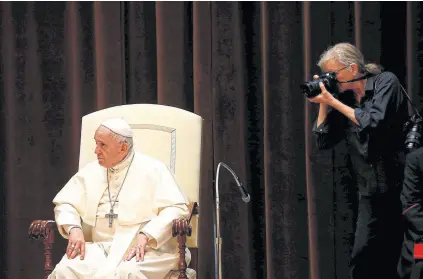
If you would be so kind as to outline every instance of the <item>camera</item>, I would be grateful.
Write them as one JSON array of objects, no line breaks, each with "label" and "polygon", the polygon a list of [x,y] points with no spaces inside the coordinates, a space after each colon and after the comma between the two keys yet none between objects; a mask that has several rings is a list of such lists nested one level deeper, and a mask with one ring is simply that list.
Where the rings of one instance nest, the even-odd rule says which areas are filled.
[{"label": "camera", "polygon": [[405,123],[403,129],[405,135],[405,148],[409,151],[411,151],[420,147],[421,146],[421,142],[423,126],[423,119],[418,113],[412,115],[410,119]]},{"label": "camera", "polygon": [[312,98],[320,94],[321,93],[321,89],[320,88],[319,83],[322,82],[328,91],[332,93],[336,92],[337,88],[336,83],[337,85],[336,72],[330,72],[322,75],[317,79],[303,83],[300,87],[301,90],[304,95],[308,98]]}]

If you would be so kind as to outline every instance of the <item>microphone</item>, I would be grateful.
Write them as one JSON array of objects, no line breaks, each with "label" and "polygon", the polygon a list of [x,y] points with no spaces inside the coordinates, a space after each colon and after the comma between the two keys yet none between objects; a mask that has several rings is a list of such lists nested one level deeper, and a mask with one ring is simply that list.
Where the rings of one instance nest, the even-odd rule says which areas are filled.
[{"label": "microphone", "polygon": [[222,162],[221,161],[218,165],[217,170],[217,177],[218,175],[220,166],[222,166],[224,167],[231,173],[237,184],[242,197],[242,200],[246,203],[250,202],[250,196],[246,190],[241,182],[240,182],[238,177],[232,169],[224,163]]},{"label": "microphone", "polygon": [[246,203],[250,202],[250,196],[242,184],[238,180],[237,183],[239,187],[242,197],[242,200]]}]

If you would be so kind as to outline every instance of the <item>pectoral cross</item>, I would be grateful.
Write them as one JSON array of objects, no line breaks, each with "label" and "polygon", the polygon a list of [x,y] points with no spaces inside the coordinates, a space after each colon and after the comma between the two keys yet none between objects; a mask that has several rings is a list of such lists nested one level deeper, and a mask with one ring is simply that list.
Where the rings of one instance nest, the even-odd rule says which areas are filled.
[{"label": "pectoral cross", "polygon": [[119,214],[114,214],[113,208],[111,208],[109,213],[104,216],[107,218],[109,218],[109,228],[112,228],[113,220],[113,219],[117,219],[118,215]]}]

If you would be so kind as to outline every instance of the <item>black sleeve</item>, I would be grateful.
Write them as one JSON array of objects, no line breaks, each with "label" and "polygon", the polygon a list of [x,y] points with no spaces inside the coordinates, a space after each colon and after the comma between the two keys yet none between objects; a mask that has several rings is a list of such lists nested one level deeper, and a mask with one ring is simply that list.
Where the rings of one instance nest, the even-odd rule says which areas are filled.
[{"label": "black sleeve", "polygon": [[371,106],[367,111],[357,107],[354,112],[359,125],[357,128],[358,132],[370,130],[376,130],[381,127],[386,126],[390,121],[392,117],[394,117],[395,113],[399,111],[401,106],[403,97],[402,96],[400,84],[396,76],[390,72],[384,72],[375,78],[374,90],[374,94],[371,100]]},{"label": "black sleeve", "polygon": [[403,209],[403,214],[408,222],[408,229],[415,233],[415,234],[423,236],[423,218],[422,197],[423,187],[422,183],[423,179],[423,174],[420,168],[419,159],[419,154],[422,154],[422,149],[411,153],[407,155],[405,168],[404,173],[404,179],[403,186],[401,194],[401,201]]},{"label": "black sleeve", "polygon": [[347,119],[342,114],[335,110],[328,107],[328,113],[326,119],[317,127],[317,120],[314,122],[312,132],[317,136],[316,141],[317,139],[317,145],[319,149],[328,149],[333,147],[341,140],[345,137],[345,123]]}]

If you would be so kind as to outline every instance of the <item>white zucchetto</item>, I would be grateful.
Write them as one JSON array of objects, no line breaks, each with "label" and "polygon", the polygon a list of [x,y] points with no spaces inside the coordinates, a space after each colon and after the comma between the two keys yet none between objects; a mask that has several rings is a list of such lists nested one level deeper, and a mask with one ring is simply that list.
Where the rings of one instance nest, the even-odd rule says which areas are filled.
[{"label": "white zucchetto", "polygon": [[128,123],[122,119],[120,118],[113,118],[105,121],[100,125],[103,126],[109,129],[115,133],[125,137],[132,138],[133,136],[132,130]]}]

